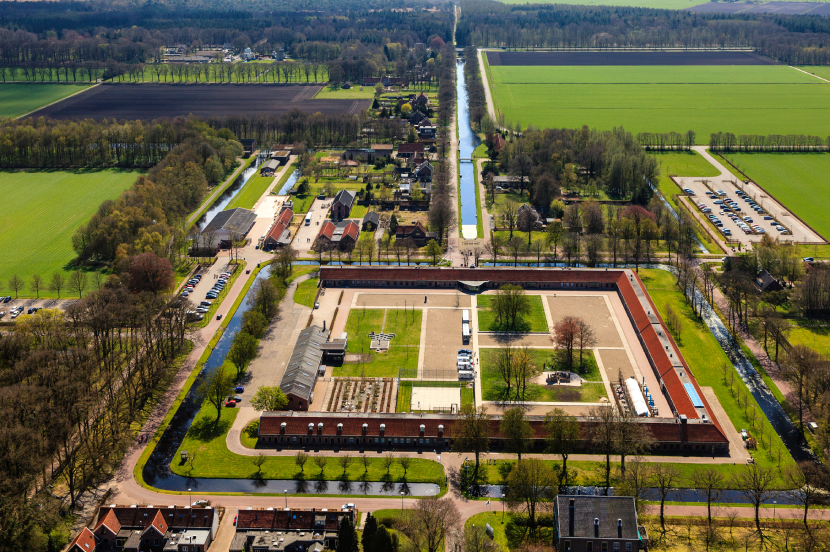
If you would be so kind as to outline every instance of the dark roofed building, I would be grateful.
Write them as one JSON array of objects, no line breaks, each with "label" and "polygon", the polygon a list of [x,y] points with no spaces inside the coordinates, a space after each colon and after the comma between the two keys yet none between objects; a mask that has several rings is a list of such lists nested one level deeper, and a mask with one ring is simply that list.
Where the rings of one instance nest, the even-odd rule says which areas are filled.
[{"label": "dark roofed building", "polygon": [[419,142],[415,142],[413,143],[402,143],[398,145],[398,149],[397,156],[400,158],[404,158],[408,159],[414,157],[423,156],[424,152],[424,144]]},{"label": "dark roofed building", "polygon": [[188,552],[206,552],[218,529],[219,517],[213,507],[195,508],[177,506],[159,507],[135,505],[129,506],[110,505],[101,507],[98,512],[98,520],[93,533],[97,541],[97,551],[102,552],[106,551],[167,552],[184,552],[186,546]]},{"label": "dark roofed building", "polygon": [[332,213],[332,219],[339,221],[348,218],[355,203],[356,193],[350,190],[340,190],[336,195],[332,203],[331,211]]},{"label": "dark roofed building", "polygon": [[214,233],[217,240],[224,244],[230,243],[232,234],[236,239],[246,236],[253,226],[256,219],[256,214],[251,210],[240,208],[234,208],[234,209],[222,211],[216,214],[212,220],[208,223],[202,231],[202,234]]},{"label": "dark roofed building", "polygon": [[256,143],[254,139],[238,139],[243,148],[244,154],[248,155],[252,154],[256,148]]},{"label": "dark roofed building", "polygon": [[261,164],[259,168],[260,172],[260,176],[267,177],[272,177],[276,173],[279,168],[280,164],[278,160],[274,159],[269,159],[269,160]]},{"label": "dark roofed building", "polygon": [[308,410],[309,406],[313,401],[313,391],[318,375],[318,371],[323,359],[323,354],[321,346],[328,341],[329,332],[316,325],[311,325],[300,333],[280,384],[282,390],[288,398],[288,410]]},{"label": "dark roofed building", "polygon": [[324,549],[335,550],[338,542],[338,530],[341,520],[347,516],[354,524],[356,511],[352,509],[330,509],[326,508],[296,509],[270,508],[264,509],[248,509],[236,511],[236,532],[228,552],[259,551],[278,552],[320,552]]},{"label": "dark roofed building", "polygon": [[361,227],[362,231],[375,231],[379,224],[379,214],[376,212],[368,212],[363,218]]},{"label": "dark roofed building", "polygon": [[554,543],[558,550],[565,552],[636,552],[645,548],[647,538],[644,527],[639,526],[634,497],[594,496],[572,496],[559,494],[554,500]]},{"label": "dark roofed building", "polygon": [[759,272],[754,281],[755,285],[761,293],[780,291],[784,289],[783,283],[779,280],[771,275],[768,271],[764,269]]}]

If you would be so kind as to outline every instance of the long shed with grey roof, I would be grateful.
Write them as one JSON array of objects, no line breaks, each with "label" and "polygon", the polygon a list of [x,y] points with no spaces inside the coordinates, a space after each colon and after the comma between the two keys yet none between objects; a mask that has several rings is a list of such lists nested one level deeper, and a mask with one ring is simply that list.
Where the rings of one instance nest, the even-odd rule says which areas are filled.
[{"label": "long shed with grey roof", "polygon": [[318,326],[312,325],[302,331],[298,338],[280,384],[282,390],[288,398],[288,410],[308,410],[310,404],[313,400],[313,390],[323,358],[322,346],[328,341],[329,332]]},{"label": "long shed with grey roof", "polygon": [[247,235],[253,226],[256,220],[256,215],[253,211],[242,208],[235,208],[217,213],[211,221],[206,225],[202,231],[203,235],[213,234],[215,240],[224,244],[230,242],[232,235],[237,239],[240,239]]},{"label": "long shed with grey roof", "polygon": [[633,497],[589,496],[571,496],[559,494],[554,501],[554,540],[558,550],[573,552],[635,552],[645,548],[647,541],[645,529],[639,525],[635,503]]}]

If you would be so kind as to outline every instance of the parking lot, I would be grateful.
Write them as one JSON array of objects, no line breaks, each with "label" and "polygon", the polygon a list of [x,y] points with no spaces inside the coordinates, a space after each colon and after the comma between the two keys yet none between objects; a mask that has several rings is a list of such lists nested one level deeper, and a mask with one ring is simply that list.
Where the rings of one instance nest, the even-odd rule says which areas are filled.
[{"label": "parking lot", "polygon": [[739,241],[745,246],[760,241],[765,234],[781,241],[793,241],[803,243],[824,243],[822,239],[805,224],[790,213],[786,208],[769,197],[752,182],[747,183],[737,178],[703,148],[694,148],[722,173],[712,178],[689,177],[674,177],[689,198],[694,209],[705,218],[709,218],[725,238]]}]

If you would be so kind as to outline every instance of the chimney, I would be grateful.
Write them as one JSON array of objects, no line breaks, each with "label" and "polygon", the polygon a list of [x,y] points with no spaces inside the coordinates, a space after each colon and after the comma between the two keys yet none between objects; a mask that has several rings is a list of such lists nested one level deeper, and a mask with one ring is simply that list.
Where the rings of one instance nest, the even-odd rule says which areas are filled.
[{"label": "chimney", "polygon": [[574,526],[575,510],[574,499],[570,497],[569,502],[569,526],[568,530],[569,530],[568,536],[573,537],[574,535]]},{"label": "chimney", "polygon": [[617,520],[618,534],[618,538],[622,538],[622,520],[620,519]]},{"label": "chimney", "polygon": [[599,536],[599,518],[594,518],[594,534],[595,538],[598,538]]}]

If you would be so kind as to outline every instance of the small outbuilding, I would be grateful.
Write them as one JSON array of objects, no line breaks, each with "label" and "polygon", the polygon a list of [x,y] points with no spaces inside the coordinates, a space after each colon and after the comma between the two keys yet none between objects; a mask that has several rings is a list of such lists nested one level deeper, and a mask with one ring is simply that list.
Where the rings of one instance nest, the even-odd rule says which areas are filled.
[{"label": "small outbuilding", "polygon": [[374,232],[378,228],[379,222],[379,214],[376,212],[368,212],[363,218],[361,227],[362,231],[367,231]]}]

